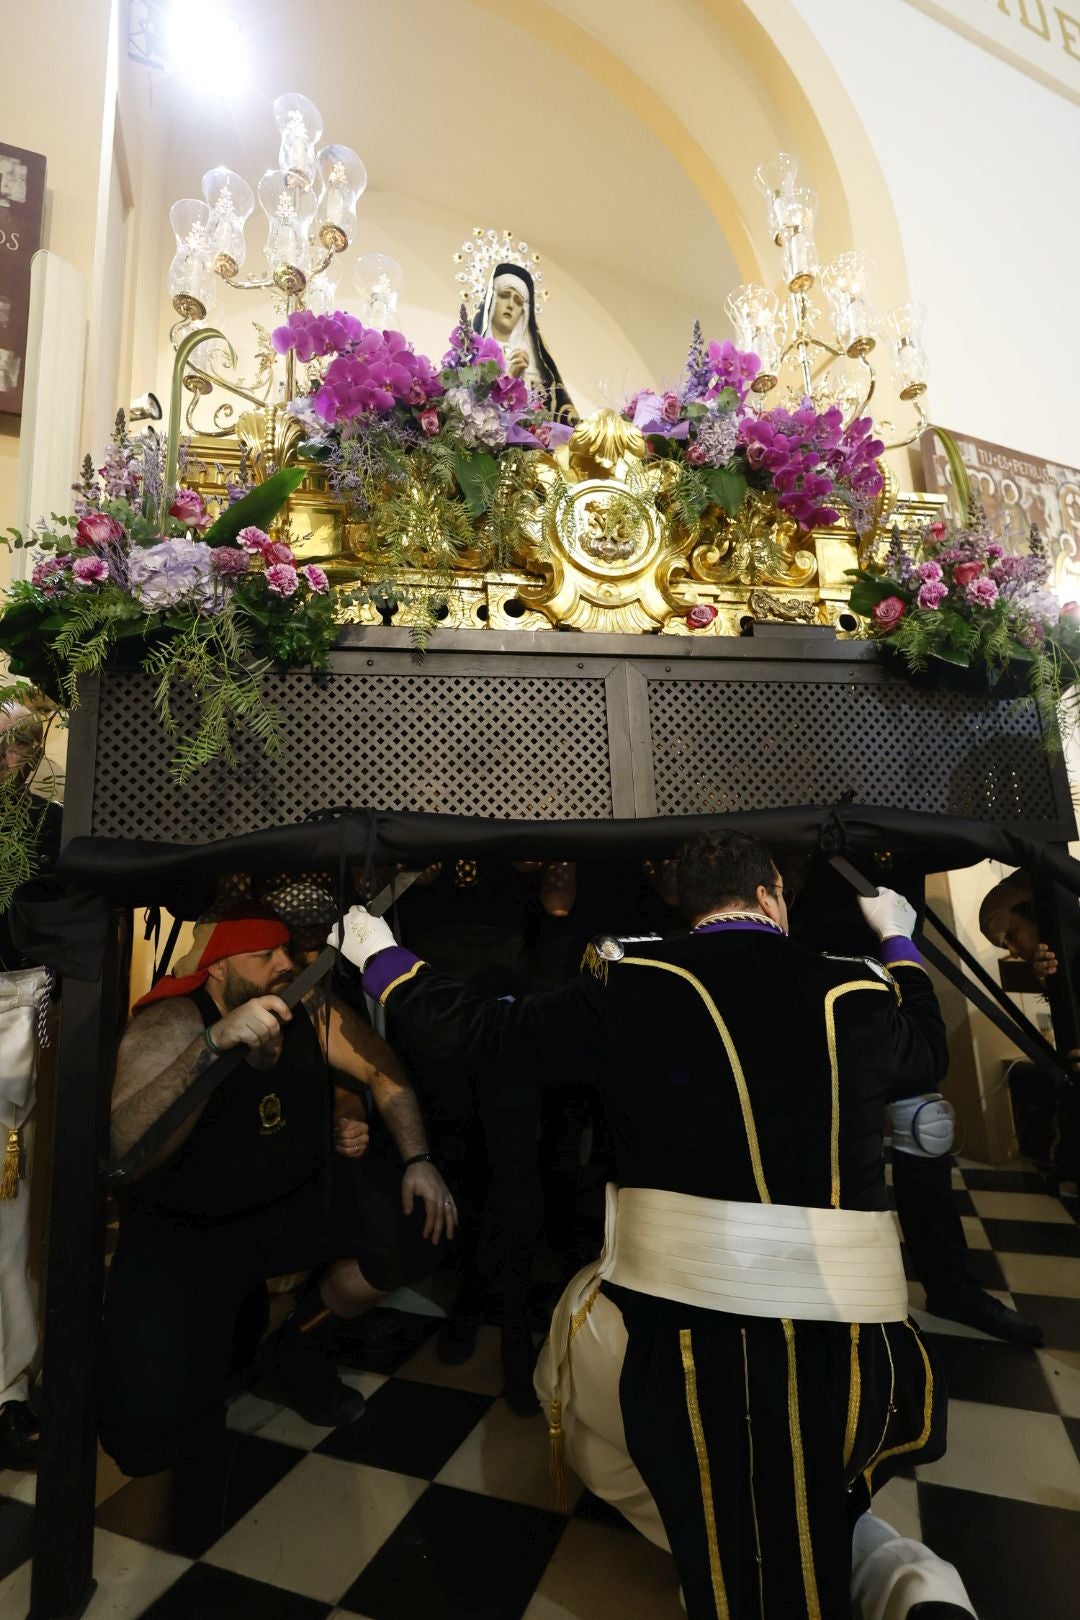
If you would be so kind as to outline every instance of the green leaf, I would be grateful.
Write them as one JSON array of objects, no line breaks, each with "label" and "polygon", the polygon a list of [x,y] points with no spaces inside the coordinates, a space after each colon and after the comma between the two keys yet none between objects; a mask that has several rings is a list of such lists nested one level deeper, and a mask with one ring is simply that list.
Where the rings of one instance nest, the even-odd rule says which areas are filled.
[{"label": "green leaf", "polygon": [[459,450],[453,457],[453,473],[470,515],[474,517],[482,515],[490,504],[491,496],[498,483],[499,473],[497,459],[488,451],[465,452]]},{"label": "green leaf", "polygon": [[735,515],[746,496],[748,487],[747,481],[741,473],[725,468],[711,468],[704,474],[703,483],[710,498],[714,503],[723,507],[730,517]]},{"label": "green leaf", "polygon": [[265,530],[291,495],[304,480],[307,471],[301,467],[291,467],[278,470],[239,500],[224,510],[202,537],[210,546],[232,543],[241,529],[251,525]]},{"label": "green leaf", "polygon": [[956,521],[961,525],[966,524],[969,517],[971,501],[971,489],[969,476],[956,441],[948,431],[931,424],[928,430],[939,439],[945,452],[952,479]]}]

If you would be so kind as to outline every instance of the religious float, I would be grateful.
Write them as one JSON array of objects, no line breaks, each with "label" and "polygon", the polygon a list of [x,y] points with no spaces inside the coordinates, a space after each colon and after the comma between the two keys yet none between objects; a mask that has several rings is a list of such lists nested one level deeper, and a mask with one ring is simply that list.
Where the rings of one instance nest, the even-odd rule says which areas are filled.
[{"label": "religious float", "polygon": [[[71,721],[60,895],[24,886],[14,909],[25,934],[65,976],[57,1092],[43,1424],[32,1613],[39,1620],[78,1614],[90,1591],[95,1470],[92,1332],[102,1285],[107,1096],[125,994],[123,941],[132,906],[195,916],[222,873],[321,870],[336,884],[349,865],[500,856],[545,861],[664,856],[719,814],[760,831],[775,847],[853,862],[854,877],[951,868],[990,856],[1032,868],[1051,944],[1062,886],[1080,892],[1080,870],[1064,852],[1076,829],[1054,714],[1080,655],[1075,617],[1045,602],[1040,545],[1010,551],[983,531],[954,458],[954,512],[941,496],[899,492],[881,457],[928,429],[918,306],[896,310],[880,325],[907,431],[871,420],[877,331],[861,254],[844,254],[818,275],[813,199],[784,157],[758,171],[782,265],[783,295],[744,285],[727,300],[735,341],[695,333],[677,380],[580,418],[538,326],[536,256],[509,232],[478,230],[456,257],[460,308],[441,359],[420,355],[396,327],[397,266],[367,255],[359,313],[339,309],[329,273],[354,236],[363,165],[346,147],[313,148],[317,111],[298,95],[280,99],[280,163],[258,186],[268,225],[263,274],[243,276],[252,189],[227,168],[205,175],[202,201],[174,205],[177,250],[170,271],[176,357],[168,435],[132,435],[122,417],[100,468],[87,459],[72,514],[12,543],[33,548],[33,570],[12,589],[0,626],[14,686],[27,680]],[[280,322],[261,336],[254,379],[241,380],[232,343],[210,322],[219,290],[276,289]],[[24,795],[4,794],[5,902],[35,864]],[[1067,974],[1052,989],[1058,1044],[1080,1045]],[[1060,1079],[1052,1047],[1014,1021],[1014,1039]],[[968,994],[982,995],[951,958],[927,940],[925,949]]]}]

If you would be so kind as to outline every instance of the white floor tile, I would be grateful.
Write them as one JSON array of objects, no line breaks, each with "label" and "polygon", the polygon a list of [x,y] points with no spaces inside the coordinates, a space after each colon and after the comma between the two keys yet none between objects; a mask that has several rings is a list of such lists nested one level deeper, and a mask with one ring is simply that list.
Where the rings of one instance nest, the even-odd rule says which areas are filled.
[{"label": "white floor tile", "polygon": [[917,1493],[917,1483],[913,1480],[896,1477],[874,1493],[871,1510],[875,1516],[888,1522],[903,1536],[918,1540],[922,1540],[921,1521]]},{"label": "white floor tile", "polygon": [[1011,1292],[1080,1299],[1080,1258],[1075,1257],[1004,1253],[998,1251],[998,1260]]},{"label": "white floor tile", "polygon": [[1070,1216],[1059,1200],[1044,1194],[1021,1193],[973,1190],[970,1194],[976,1213],[983,1218],[1010,1220],[1026,1220],[1064,1224],[1073,1224]]},{"label": "white floor tile", "polygon": [[[1063,1423],[1058,1416],[953,1399],[949,1407],[948,1451],[942,1461],[916,1469],[918,1479],[928,1482],[1080,1512],[1080,1464]],[[1076,1529],[1080,1536],[1080,1517]]]},{"label": "white floor tile", "polygon": [[991,1248],[990,1240],[980,1219],[976,1216],[962,1215],[961,1219],[968,1248],[987,1250]]},{"label": "white floor tile", "polygon": [[[919,1327],[932,1332],[997,1343],[992,1337],[975,1328],[931,1314],[925,1308],[926,1295],[922,1285],[916,1282],[909,1282],[908,1289],[910,1310]],[[986,1291],[1011,1308],[1015,1309],[1015,1303],[1009,1291],[995,1290]]]},{"label": "white floor tile", "polygon": [[[436,1477],[439,1483],[533,1506],[551,1512],[557,1511],[556,1495],[549,1471],[549,1452],[547,1428],[538,1410],[535,1418],[517,1417],[501,1399],[491,1407]],[[570,1506],[574,1505],[582,1492],[580,1483],[574,1476]]]},{"label": "white floor tile", "polygon": [[1050,1348],[1036,1352],[1060,1412],[1066,1417],[1080,1418],[1080,1352]]},{"label": "white floor tile", "polygon": [[36,1473],[29,1471],[7,1469],[9,1470],[0,1470],[0,1497],[15,1500],[32,1506],[36,1499]]},{"label": "white floor tile", "polygon": [[434,1338],[428,1340],[414,1356],[401,1367],[397,1376],[410,1380],[492,1396],[500,1395],[505,1383],[501,1363],[501,1335],[498,1328],[483,1325],[478,1332],[476,1349],[469,1361],[457,1366],[445,1366],[437,1356]]},{"label": "white floor tile", "polygon": [[677,1574],[671,1556],[636,1534],[583,1520],[572,1520],[565,1531],[526,1611],[522,1620],[640,1620],[685,1620],[679,1599]]},{"label": "white floor tile", "polygon": [[[94,1572],[97,1588],[85,1612],[85,1620],[135,1620],[163,1593],[176,1582],[189,1566],[189,1561],[98,1528],[94,1543]],[[0,1583],[0,1615],[12,1620],[26,1615],[29,1603],[31,1565],[27,1562]]]},{"label": "white floor tile", "polygon": [[427,1482],[384,1470],[309,1454],[209,1550],[203,1561],[326,1602],[337,1602],[424,1491]]}]

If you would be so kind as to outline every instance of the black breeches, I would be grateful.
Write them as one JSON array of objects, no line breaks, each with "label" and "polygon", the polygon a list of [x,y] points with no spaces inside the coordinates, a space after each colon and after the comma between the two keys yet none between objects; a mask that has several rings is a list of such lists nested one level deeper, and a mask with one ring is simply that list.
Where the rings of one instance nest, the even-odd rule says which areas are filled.
[{"label": "black breeches", "polygon": [[951,1172],[955,1161],[950,1153],[938,1158],[925,1158],[895,1149],[892,1158],[893,1186],[898,1218],[915,1273],[929,1296],[954,1294],[972,1281],[968,1263],[967,1244],[951,1181]]},{"label": "black breeches", "polygon": [[679,1572],[690,1620],[850,1620],[851,1531],[874,1490],[902,1464],[931,1461],[943,1453],[946,1405],[916,1330],[908,1323],[866,1326],[747,1318],[667,1304],[604,1285],[623,1313],[629,1336],[619,1389],[628,1449],[657,1503]]},{"label": "black breeches", "polygon": [[100,1406],[102,1444],[127,1474],[155,1473],[203,1449],[223,1427],[226,1384],[239,1322],[247,1300],[264,1279],[355,1257],[368,1281],[386,1292],[434,1265],[438,1251],[422,1241],[423,1205],[407,1220],[400,1209],[400,1172],[373,1159],[356,1164],[334,1162],[329,1210],[319,1183],[311,1183],[271,1206],[232,1220],[199,1226],[129,1208],[122,1213],[120,1236],[106,1291]]}]

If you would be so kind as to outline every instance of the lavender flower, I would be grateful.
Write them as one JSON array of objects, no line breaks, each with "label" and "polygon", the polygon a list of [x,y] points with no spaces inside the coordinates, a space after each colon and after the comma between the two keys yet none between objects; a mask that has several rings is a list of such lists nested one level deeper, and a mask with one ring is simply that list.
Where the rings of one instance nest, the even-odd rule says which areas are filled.
[{"label": "lavender flower", "polygon": [[212,548],[201,542],[186,538],[164,539],[153,545],[134,549],[128,559],[131,585],[149,611],[155,612],[183,603],[207,609],[213,605],[215,595],[212,568]]}]

